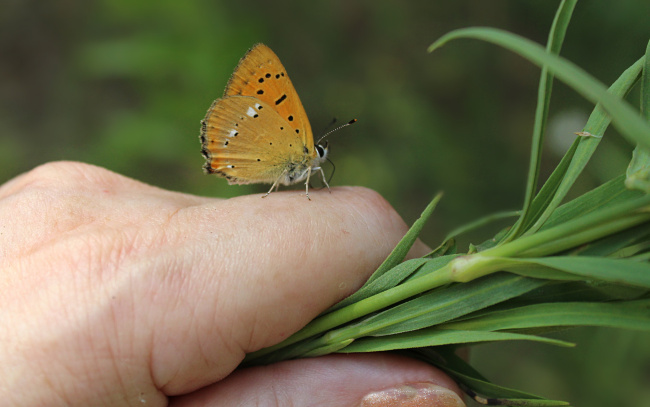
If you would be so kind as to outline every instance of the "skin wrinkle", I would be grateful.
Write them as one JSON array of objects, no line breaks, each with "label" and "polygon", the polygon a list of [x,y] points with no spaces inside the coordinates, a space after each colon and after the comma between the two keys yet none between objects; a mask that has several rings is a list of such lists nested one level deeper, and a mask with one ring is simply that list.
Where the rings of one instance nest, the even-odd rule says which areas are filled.
[{"label": "skin wrinkle", "polygon": [[[74,233],[84,226],[90,224],[94,219],[87,215],[87,211],[78,211],[76,204],[73,208],[68,204],[64,207],[56,207],[53,202],[59,202],[60,191],[54,194],[44,189],[31,189],[20,192],[6,199],[14,199],[19,203],[37,201],[36,205],[25,206],[14,203],[11,211],[12,215],[10,219],[4,219],[3,223],[13,224],[17,222],[29,222],[26,227],[32,229],[41,235],[29,236],[34,243],[30,246],[25,246],[25,242],[17,241],[10,236],[6,237],[10,243],[9,247],[23,248],[20,252],[13,254],[22,257],[26,257],[43,248],[55,239],[60,239],[62,235]],[[41,226],[48,219],[54,219],[54,225],[50,222],[48,226],[56,226],[47,232]],[[10,228],[14,231],[18,228]],[[6,201],[2,200],[3,206]]]},{"label": "skin wrinkle", "polygon": [[[209,281],[196,281],[195,283],[201,286],[201,294],[196,304],[203,304],[207,301],[202,300],[205,298],[209,301],[214,302],[214,306],[209,307],[210,317],[204,319],[208,321],[213,321],[212,326],[219,326],[220,323],[223,324],[225,319],[229,319],[230,311],[230,307],[234,306],[235,311],[238,307],[236,304],[230,304],[220,305],[220,299],[228,297],[227,293],[219,291],[215,292],[210,292],[204,291],[205,288],[210,287],[219,289],[228,284],[219,284],[220,280],[225,279],[223,278],[236,280],[237,276],[232,274],[228,276],[224,276],[223,267],[219,265],[219,270],[211,270],[208,272],[200,272],[192,274],[204,276],[209,280],[216,279],[215,285]],[[231,325],[236,328],[240,322],[236,321],[232,321]],[[210,269],[199,265],[199,270],[204,269]],[[221,338],[223,334],[220,332],[216,332]],[[215,333],[211,329],[210,331],[214,337]],[[226,343],[222,337],[221,343]],[[217,253],[222,250],[216,250]]]},{"label": "skin wrinkle", "polygon": [[[373,234],[373,235],[368,237],[374,241],[374,246],[378,247],[382,247],[387,244],[386,240],[381,236],[377,234]],[[357,217],[363,217],[363,208],[357,206],[353,206],[349,208],[357,213]],[[380,220],[384,218],[379,218],[377,211],[373,211],[372,214],[375,218]],[[382,263],[377,263],[373,268],[375,269]],[[393,247],[397,242],[391,242]],[[367,225],[365,229],[368,229]]]},{"label": "skin wrinkle", "polygon": [[[131,376],[120,370],[118,365],[119,355],[126,352],[122,351],[114,351],[112,347],[118,347],[121,342],[120,339],[119,329],[124,327],[124,323],[121,322],[123,319],[117,317],[117,314],[113,305],[114,301],[109,301],[109,310],[113,323],[105,325],[107,331],[109,327],[113,327],[112,332],[104,336],[108,338],[116,338],[116,343],[112,346],[108,346],[114,356],[112,359],[113,361],[113,367],[114,371],[118,372],[117,377],[120,386],[123,390],[123,394],[129,394],[129,385],[128,387],[129,380],[124,376]],[[135,341],[127,341],[127,343],[135,343]],[[112,295],[107,297],[112,298]]]},{"label": "skin wrinkle", "polygon": [[[242,287],[234,290],[243,290],[248,285],[255,284],[255,280],[248,280],[247,278],[251,273],[246,270],[237,270],[230,264],[224,263],[220,257],[216,257],[211,261],[207,261],[197,265],[199,271],[194,275],[200,275],[209,280],[202,281],[202,287],[209,287],[216,288],[218,291],[214,292],[206,292],[207,298],[212,298],[215,302],[213,315],[208,319],[214,322],[215,326],[220,322],[222,322],[227,315],[234,314],[240,314],[239,309],[243,308],[244,304],[240,305],[239,303],[221,304],[220,298],[229,298],[228,293],[219,291],[220,289],[227,286],[226,281],[233,281]],[[210,249],[210,252],[217,254],[229,250],[224,247],[232,246],[239,247],[243,246],[236,241],[226,245],[223,241],[224,239],[218,238],[218,246]],[[241,324],[245,324],[245,321],[232,321],[233,330]],[[193,256],[201,258],[206,256]],[[212,284],[210,280],[216,280]],[[219,230],[217,236],[221,235]],[[222,224],[215,223],[217,226]],[[201,270],[207,270],[203,273]],[[233,312],[229,312],[232,308]]]},{"label": "skin wrinkle", "polygon": [[[194,321],[196,309],[185,301],[181,294],[190,284],[186,279],[181,266],[176,265],[176,257],[173,253],[160,253],[152,264],[143,267],[143,269],[152,271],[141,276],[147,280],[145,286],[149,288],[143,291],[150,294],[150,300],[137,310],[136,320],[148,321],[149,327],[143,327],[143,332],[150,331],[153,338],[153,345],[151,349],[152,371],[155,385],[162,389],[179,376],[180,364],[174,372],[167,371],[165,377],[159,377],[154,373],[162,371],[157,367],[168,362],[159,355],[176,355],[181,350],[176,346],[170,350],[170,343],[165,338],[167,334],[165,328],[169,326],[176,326],[176,320],[187,320],[188,313]],[[184,338],[177,343],[185,344],[190,340],[187,336],[191,331],[191,324],[188,328],[176,334],[176,339]],[[150,319],[149,314],[155,314],[154,309],[165,310],[155,319]],[[168,271],[161,275],[155,272],[160,269]],[[159,264],[164,263],[166,267]]]},{"label": "skin wrinkle", "polygon": [[[211,314],[211,318],[207,318],[203,315],[196,321],[206,321],[201,325],[205,325],[196,331],[196,338],[200,346],[200,352],[206,362],[211,366],[216,365],[219,361],[213,349],[217,348],[222,352],[232,355],[239,355],[242,359],[244,355],[238,339],[234,332],[238,332],[233,329],[234,323],[225,323],[231,329],[221,330],[210,329],[205,327],[207,321],[215,321],[209,327],[220,326],[219,322],[224,323],[217,320],[217,306],[209,307],[207,313]],[[210,299],[215,298],[211,293],[206,292],[205,297],[207,301],[199,300],[198,303],[202,304],[210,301]],[[218,379],[220,379],[226,374],[231,372],[220,372]],[[227,314],[220,319],[229,319]],[[220,343],[220,346],[214,346],[214,343]],[[200,326],[201,324],[197,322],[196,327]],[[212,349],[212,352],[208,352],[207,349]],[[200,312],[205,312],[205,309]]]},{"label": "skin wrinkle", "polygon": [[[169,353],[169,349],[165,352],[161,353],[183,354],[183,348],[186,347],[194,349],[194,354],[202,356],[199,358],[192,358],[207,367],[208,356],[200,347],[201,342],[196,334],[196,322],[197,318],[194,312],[190,311],[191,316],[187,319],[191,321],[184,333],[184,340],[177,342],[183,346],[176,346]],[[166,381],[163,383],[156,382],[157,387],[166,394],[174,395],[174,391],[173,387],[175,382],[183,378],[186,382],[186,386],[192,388],[198,386],[192,385],[192,381],[196,381],[195,378],[190,379],[186,371],[188,366],[181,363],[173,373],[167,377]],[[191,368],[200,369],[196,362],[194,363]],[[199,344],[199,348],[197,350],[195,344]],[[169,346],[167,343],[165,347]]]},{"label": "skin wrinkle", "polygon": [[[250,280],[245,277],[255,275],[255,273],[249,270],[260,267],[253,263],[259,263],[260,259],[267,259],[272,262],[276,258],[284,256],[284,252],[295,251],[296,247],[283,246],[277,249],[277,241],[282,242],[286,240],[283,235],[293,230],[293,226],[290,224],[286,226],[273,229],[264,227],[266,220],[264,220],[265,223],[261,225],[248,222],[245,227],[250,228],[256,228],[256,233],[261,234],[260,239],[263,243],[261,247],[257,247],[256,253],[251,256],[242,256],[248,261],[240,267],[239,278],[243,286],[251,284],[260,284],[260,281]],[[266,280],[273,285],[287,285],[275,276],[266,276]],[[295,267],[300,267],[304,263],[305,259],[297,259],[293,255],[290,263],[295,263]],[[251,325],[257,327],[260,319],[255,311],[250,320],[254,323]],[[281,211],[277,212],[273,210],[268,211],[273,214],[269,216],[287,216]],[[259,348],[250,343],[250,335],[242,342],[249,342],[249,349]],[[239,227],[231,225],[228,226],[232,229],[236,229]],[[269,291],[274,292],[273,287],[268,287]],[[268,223],[272,224],[275,222],[272,218]],[[269,299],[270,303],[277,302]],[[265,321],[265,326],[270,322]],[[244,303],[249,302],[242,299]],[[228,220],[232,222],[233,218]],[[245,307],[245,304],[239,307]],[[241,246],[235,243],[236,246]],[[261,267],[268,267],[263,265]]]},{"label": "skin wrinkle", "polygon": [[[177,269],[172,274],[189,286],[183,288],[177,287],[171,290],[174,292],[182,292],[186,291],[195,292],[199,294],[192,299],[195,306],[189,308],[189,313],[194,316],[193,321],[199,318],[204,321],[214,321],[213,326],[222,326],[226,321],[216,321],[220,318],[218,311],[224,308],[217,303],[213,306],[207,305],[216,301],[220,298],[229,298],[225,293],[218,293],[203,291],[208,287],[219,287],[223,284],[213,284],[203,281],[203,278],[196,279],[198,276],[210,279],[212,276],[224,278],[220,271],[205,273],[188,273],[188,270],[183,269],[188,266],[179,265],[171,268],[168,264],[167,269]],[[221,351],[226,352],[238,343],[218,338],[227,332],[216,331],[209,329],[199,330],[205,334],[198,336],[192,336],[186,340],[202,345],[212,343],[212,349],[218,349]],[[160,384],[165,390],[169,392],[166,383],[173,381],[173,378],[157,378],[156,382]],[[206,354],[203,350],[202,361],[213,361],[217,362],[217,358],[213,355]],[[226,305],[226,315],[230,315],[237,312],[232,310],[231,305]],[[192,323],[192,327],[186,332],[195,332],[198,327]],[[190,280],[185,280],[182,275],[191,275],[195,277]],[[222,377],[230,371],[219,373],[215,380]],[[169,289],[170,285],[169,280],[162,283]],[[205,317],[206,310],[213,316]],[[239,349],[238,353],[243,357],[243,353]],[[185,304],[181,310],[191,304]],[[221,344],[217,346],[213,346],[215,342]],[[174,306],[175,310],[180,308],[178,306]],[[170,254],[172,258],[177,257]],[[166,306],[171,305],[167,302]],[[233,362],[233,369],[235,365]]]},{"label": "skin wrinkle", "polygon": [[[115,397],[111,391],[112,381],[104,379],[104,377],[113,377],[117,385],[127,390],[129,384],[124,379],[124,372],[120,371],[119,364],[123,350],[119,349],[120,343],[129,343],[133,341],[121,341],[119,331],[133,332],[124,325],[128,318],[117,318],[114,306],[115,302],[110,294],[110,288],[103,284],[95,284],[89,278],[85,283],[96,288],[88,293],[92,294],[80,302],[85,303],[97,302],[97,298],[103,298],[104,305],[95,308],[98,312],[91,314],[83,314],[87,317],[81,323],[89,327],[88,329],[80,327],[78,331],[91,333],[87,338],[80,337],[81,341],[76,348],[87,346],[89,354],[95,357],[87,359],[90,364],[85,366],[88,383],[99,382],[104,384],[106,392],[103,396],[110,399]],[[116,324],[103,324],[99,325],[101,332],[94,330],[90,327],[97,326],[95,321],[107,320],[114,317]],[[96,370],[96,364],[98,360],[103,368]],[[70,353],[74,354],[75,350],[71,348]],[[121,279],[127,283],[130,279]],[[113,370],[116,374],[108,374]],[[105,318],[103,314],[111,315]],[[121,396],[118,400],[124,400]],[[71,376],[75,376],[72,371]],[[100,399],[104,397],[96,397]]]},{"label": "skin wrinkle", "polygon": [[[115,325],[112,334],[103,335],[107,338],[106,349],[106,358],[116,373],[116,380],[119,387],[123,389],[122,393],[117,393],[115,396],[119,397],[119,394],[128,395],[129,393],[129,386],[130,384],[126,377],[125,373],[120,369],[119,364],[120,357],[121,352],[114,349],[119,346],[120,341],[114,341],[117,343],[111,343],[111,338],[117,338],[117,334],[116,330],[119,325]],[[110,399],[112,394],[111,387],[105,385],[106,389],[106,395]],[[108,332],[108,326],[104,325],[105,332]]]},{"label": "skin wrinkle", "polygon": [[[74,258],[76,254],[83,253],[88,254],[86,249],[82,248],[78,250],[69,250],[63,251],[63,253],[73,254]],[[91,242],[80,242],[82,246],[87,247],[105,247],[105,244],[91,244]],[[93,270],[97,268],[92,265],[82,265],[76,269]],[[64,246],[69,246],[70,237],[73,241],[75,238],[70,235],[68,238],[63,241]],[[46,247],[50,250],[43,250],[45,253],[50,252],[57,252],[56,248],[50,247]],[[114,254],[116,254],[115,247],[111,247],[107,252]],[[79,288],[83,287],[76,287],[73,292],[87,292],[84,290]],[[103,256],[97,256],[90,254],[89,258],[100,258]],[[126,246],[118,243],[117,247],[124,247]],[[108,360],[113,360],[116,358],[111,358],[110,356],[105,359]],[[92,282],[86,279],[85,284],[89,284]],[[74,260],[72,264],[77,263],[77,260]],[[113,239],[109,239],[114,243],[116,241]],[[77,279],[72,281],[78,281]],[[86,323],[90,323],[87,320]],[[89,300],[85,300],[86,302]],[[93,342],[91,341],[89,344]]]},{"label": "skin wrinkle", "polygon": [[[116,234],[122,237],[121,239],[107,239],[111,242],[117,240],[121,243],[107,249],[108,257],[112,257],[111,263],[115,264],[108,273],[100,273],[104,276],[110,276],[102,279],[104,283],[99,285],[105,288],[105,293],[114,323],[115,330],[113,335],[106,335],[110,338],[116,338],[118,343],[124,343],[121,332],[130,332],[134,339],[126,340],[126,343],[143,343],[136,339],[140,332],[155,332],[151,327],[147,315],[148,311],[140,312],[134,306],[141,296],[142,290],[135,292],[133,287],[144,286],[136,281],[143,277],[150,280],[149,286],[154,289],[144,291],[156,294],[155,280],[146,272],[123,273],[119,270],[145,270],[153,269],[145,264],[136,265],[126,259],[132,258],[139,259],[138,255],[130,257],[134,252],[124,248],[140,247],[139,251],[143,250],[140,244],[136,243],[136,240],[143,241],[142,234],[136,234],[133,243],[126,244],[124,238],[129,235],[128,230],[115,230]],[[117,356],[122,353],[140,355],[144,359],[148,360],[147,365],[151,366],[151,353],[138,349],[130,353],[125,350],[116,351]],[[119,372],[120,378],[129,373]],[[152,334],[149,343],[155,343],[154,339]],[[127,321],[131,321],[131,325],[125,325]],[[148,300],[143,304],[151,304]],[[111,293],[122,294],[117,296]],[[139,326],[135,321],[140,321]],[[153,349],[153,346],[145,349]]]}]

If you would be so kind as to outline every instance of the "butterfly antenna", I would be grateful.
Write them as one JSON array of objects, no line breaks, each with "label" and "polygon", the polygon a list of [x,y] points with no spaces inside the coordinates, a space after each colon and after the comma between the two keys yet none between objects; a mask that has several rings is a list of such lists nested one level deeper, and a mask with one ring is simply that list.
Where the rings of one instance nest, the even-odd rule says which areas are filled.
[{"label": "butterfly antenna", "polygon": [[[341,129],[357,122],[357,119],[353,119],[350,121],[329,131],[319,138],[316,144],[319,144],[320,142],[321,141],[330,134]],[[332,124],[337,120],[335,118]]]}]

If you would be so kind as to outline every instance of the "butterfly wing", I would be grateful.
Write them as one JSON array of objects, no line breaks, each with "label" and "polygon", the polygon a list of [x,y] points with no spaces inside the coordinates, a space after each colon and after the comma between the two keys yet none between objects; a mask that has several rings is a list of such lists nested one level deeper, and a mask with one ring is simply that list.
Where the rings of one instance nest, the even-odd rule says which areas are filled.
[{"label": "butterfly wing", "polygon": [[230,96],[214,101],[202,123],[201,136],[202,152],[207,161],[204,167],[206,172],[220,175],[228,179],[229,184],[272,183],[284,176],[284,184],[296,182],[291,175],[299,174],[311,166],[318,155],[314,149],[303,144],[303,140],[293,127],[268,104],[254,97],[240,96]]},{"label": "butterfly wing", "polygon": [[271,106],[299,135],[302,139],[304,144],[309,150],[313,150],[314,145],[313,134],[306,113],[297,93],[284,67],[274,52],[264,44],[257,44],[241,59],[227,85],[224,96],[240,95],[245,96],[252,96]]}]

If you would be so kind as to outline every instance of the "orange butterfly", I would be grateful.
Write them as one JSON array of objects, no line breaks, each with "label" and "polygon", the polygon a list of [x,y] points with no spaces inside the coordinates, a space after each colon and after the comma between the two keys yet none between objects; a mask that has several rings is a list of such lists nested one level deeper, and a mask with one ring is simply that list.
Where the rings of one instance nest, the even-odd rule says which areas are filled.
[{"label": "orange butterfly", "polygon": [[320,164],[326,159],[328,152],[327,143],[315,145],[312,130],[303,106],[280,60],[270,48],[262,44],[257,44],[241,59],[228,83],[223,97],[213,102],[202,122],[200,138],[202,145],[202,154],[207,159],[203,169],[208,173],[225,177],[230,184],[273,183],[265,197],[281,184],[288,185],[305,180],[306,195],[309,200],[309,180],[312,172],[320,171],[325,185],[330,189]]}]

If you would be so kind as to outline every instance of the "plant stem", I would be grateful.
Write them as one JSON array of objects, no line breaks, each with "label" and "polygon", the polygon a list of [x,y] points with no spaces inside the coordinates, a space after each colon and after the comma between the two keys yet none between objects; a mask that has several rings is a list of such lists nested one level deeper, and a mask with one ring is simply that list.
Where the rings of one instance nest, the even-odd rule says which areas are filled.
[{"label": "plant stem", "polygon": [[[539,253],[536,249],[541,246],[565,239],[566,244],[571,241],[566,238],[591,230],[591,233],[583,234],[580,240],[574,239],[565,249],[573,247],[577,244],[584,243],[604,236],[608,233],[619,231],[627,227],[647,221],[649,216],[638,216],[634,212],[645,209],[647,210],[650,205],[650,194],[639,198],[621,203],[614,206],[605,208],[559,225],[516,240],[500,246],[485,250],[479,254],[490,257],[506,257],[531,256],[526,252],[534,250],[536,256],[552,254],[556,252]],[[612,222],[623,217],[629,217],[635,221],[616,224]],[[612,228],[602,228],[603,225],[610,223]],[[553,250],[560,250],[560,247],[547,246]]]}]

